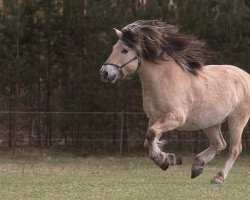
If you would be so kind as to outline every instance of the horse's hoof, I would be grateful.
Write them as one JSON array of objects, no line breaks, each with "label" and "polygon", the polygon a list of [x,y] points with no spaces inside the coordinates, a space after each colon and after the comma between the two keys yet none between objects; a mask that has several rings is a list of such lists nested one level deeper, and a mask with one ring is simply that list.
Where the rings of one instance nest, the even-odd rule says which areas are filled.
[{"label": "horse's hoof", "polygon": [[164,163],[164,164],[160,166],[161,169],[165,171],[168,169],[169,165]]},{"label": "horse's hoof", "polygon": [[164,171],[168,169],[169,165],[169,163],[167,159],[165,159],[159,166],[163,171],[164,169]]},{"label": "horse's hoof", "polygon": [[220,184],[224,183],[224,181],[219,179],[214,179],[214,178],[211,180],[211,184]]},{"label": "horse's hoof", "polygon": [[199,175],[203,173],[203,168],[199,167],[201,168],[198,168],[194,170],[191,171],[191,179],[198,177]]},{"label": "horse's hoof", "polygon": [[219,184],[224,183],[224,178],[221,178],[215,177],[211,180],[211,184]]},{"label": "horse's hoof", "polygon": [[219,184],[224,183],[225,180],[223,175],[222,172],[220,172],[212,178],[211,183],[212,184]]},{"label": "horse's hoof", "polygon": [[182,164],[182,160],[180,155],[178,154],[175,155],[176,159],[176,165],[181,165]]}]

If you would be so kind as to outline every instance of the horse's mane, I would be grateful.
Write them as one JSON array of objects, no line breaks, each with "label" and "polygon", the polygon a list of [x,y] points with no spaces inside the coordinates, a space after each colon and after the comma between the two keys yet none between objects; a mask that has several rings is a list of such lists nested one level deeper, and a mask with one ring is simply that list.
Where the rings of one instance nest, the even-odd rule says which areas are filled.
[{"label": "horse's mane", "polygon": [[135,50],[145,59],[152,62],[157,63],[161,61],[167,60],[169,56],[173,58],[183,69],[196,75],[199,69],[204,66],[206,59],[210,58],[212,54],[210,50],[207,47],[204,41],[199,41],[196,37],[188,35],[180,34],[177,27],[157,20],[140,20],[128,25],[122,29],[122,35],[120,39],[126,46]]}]

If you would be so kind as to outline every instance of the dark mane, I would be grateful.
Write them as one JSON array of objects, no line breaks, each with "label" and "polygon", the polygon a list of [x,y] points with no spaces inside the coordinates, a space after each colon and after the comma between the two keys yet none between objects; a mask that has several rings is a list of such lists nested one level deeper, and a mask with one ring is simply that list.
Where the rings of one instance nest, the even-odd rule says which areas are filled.
[{"label": "dark mane", "polygon": [[171,25],[155,20],[140,20],[128,25],[122,29],[122,35],[120,39],[124,44],[130,48],[135,49],[143,58],[153,62],[158,63],[161,61],[167,60],[169,56],[173,58],[183,69],[196,75],[199,69],[204,66],[206,59],[210,58],[212,54],[206,46],[205,42],[199,40],[193,36],[185,35],[178,33],[178,27]]}]

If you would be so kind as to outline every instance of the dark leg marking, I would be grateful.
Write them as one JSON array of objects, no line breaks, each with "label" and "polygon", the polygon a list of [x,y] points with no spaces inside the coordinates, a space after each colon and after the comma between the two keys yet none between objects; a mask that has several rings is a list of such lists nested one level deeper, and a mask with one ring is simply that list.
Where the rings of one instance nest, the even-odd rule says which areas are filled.
[{"label": "dark leg marking", "polygon": [[171,166],[172,165],[181,165],[182,164],[182,160],[179,154],[174,155],[176,154],[167,154],[169,160],[168,160]]},{"label": "dark leg marking", "polygon": [[168,157],[164,157],[161,164],[159,166],[163,171],[164,169],[164,171],[168,169],[169,165],[169,162],[167,158]]},{"label": "dark leg marking", "polygon": [[167,170],[169,166],[170,165],[167,157],[165,153],[161,152],[163,153],[161,153],[157,156],[153,156],[149,157],[154,161],[154,163],[158,166],[163,170]]},{"label": "dark leg marking", "polygon": [[214,184],[223,183],[225,180],[223,173],[221,171],[216,174],[218,175],[215,175],[211,181],[211,184]]},{"label": "dark leg marking", "polygon": [[173,165],[175,164],[175,155],[173,154],[168,154],[169,162],[172,166]]},{"label": "dark leg marking", "polygon": [[181,165],[182,164],[182,160],[180,155],[178,154],[175,155],[176,161],[176,165]]},{"label": "dark leg marking", "polygon": [[178,155],[162,153],[160,154],[159,155],[158,159],[156,158],[151,159],[155,162],[156,166],[157,165],[163,170],[167,170],[170,164],[171,165],[180,165],[182,164],[182,160],[180,156]]},{"label": "dark leg marking", "polygon": [[197,156],[194,160],[194,162],[192,166],[191,175],[191,179],[192,179],[198,176],[203,173],[203,169],[205,165],[205,162],[198,157]]}]

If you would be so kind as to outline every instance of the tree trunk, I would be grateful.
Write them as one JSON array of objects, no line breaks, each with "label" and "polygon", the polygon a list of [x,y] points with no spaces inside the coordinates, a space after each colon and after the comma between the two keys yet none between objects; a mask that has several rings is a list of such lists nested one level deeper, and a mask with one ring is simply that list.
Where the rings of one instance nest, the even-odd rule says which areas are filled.
[{"label": "tree trunk", "polygon": [[9,113],[10,111],[9,116],[9,146],[11,147],[15,147],[16,145],[16,141],[15,124],[15,114],[13,113],[14,109],[14,84],[12,84],[11,89],[11,91],[9,103]]},{"label": "tree trunk", "polygon": [[37,83],[37,111],[38,113],[36,119],[36,129],[37,141],[38,139],[37,144],[40,146],[44,145],[43,144],[41,134],[41,128],[42,118],[40,113],[38,112],[41,112],[41,89],[40,76],[39,79]]},{"label": "tree trunk", "polygon": [[52,123],[51,110],[51,67],[52,66],[48,65],[47,75],[46,90],[46,112],[45,116],[46,120],[45,129],[45,134],[46,146],[51,146],[52,144],[52,132],[51,134]]}]

